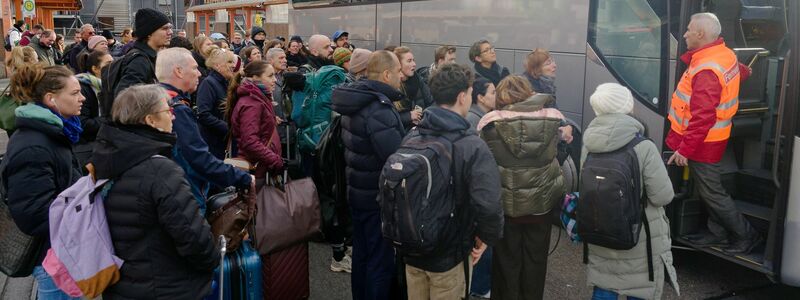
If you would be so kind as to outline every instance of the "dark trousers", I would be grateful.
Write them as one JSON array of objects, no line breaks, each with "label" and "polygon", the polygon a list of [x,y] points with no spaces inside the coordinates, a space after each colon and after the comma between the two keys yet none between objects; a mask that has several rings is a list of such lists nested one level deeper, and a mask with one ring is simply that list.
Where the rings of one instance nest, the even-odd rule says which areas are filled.
[{"label": "dark trousers", "polygon": [[694,180],[696,190],[704,203],[708,209],[709,216],[708,225],[709,230],[716,235],[723,236],[727,235],[730,242],[733,242],[751,237],[755,232],[751,225],[740,212],[730,196],[725,190],[721,181],[721,171],[719,163],[703,163],[690,161],[689,164],[691,175]]},{"label": "dark trousers", "polygon": [[514,223],[506,219],[504,226],[504,236],[493,249],[492,268],[492,279],[491,293],[492,299],[509,300],[543,299],[544,290],[547,267],[547,261],[552,225],[547,221],[531,224],[524,224]]},{"label": "dark trousers", "polygon": [[354,300],[389,299],[390,290],[394,284],[396,267],[395,263],[394,250],[389,242],[382,237],[380,210],[368,211],[352,209],[353,231],[353,243],[351,285]]}]

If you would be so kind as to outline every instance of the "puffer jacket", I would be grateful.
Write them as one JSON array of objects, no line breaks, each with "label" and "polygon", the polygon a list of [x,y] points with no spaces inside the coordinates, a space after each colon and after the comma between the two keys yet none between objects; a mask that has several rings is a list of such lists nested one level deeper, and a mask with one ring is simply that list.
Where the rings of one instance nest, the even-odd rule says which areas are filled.
[{"label": "puffer jacket", "polygon": [[246,158],[249,162],[259,164],[254,174],[256,178],[265,178],[267,173],[283,170],[283,161],[281,157],[281,149],[280,138],[277,133],[277,127],[271,94],[266,94],[252,81],[246,80],[236,89],[239,97],[231,116],[231,127],[232,135],[237,142],[238,148],[238,155]]},{"label": "puffer jacket", "polygon": [[[19,229],[26,234],[44,237],[46,241],[41,249],[49,249],[49,206],[59,193],[68,188],[81,177],[77,161],[73,155],[70,142],[62,131],[63,123],[58,117],[47,109],[34,104],[28,104],[15,109],[17,130],[10,138],[3,163],[5,167],[2,171],[10,213]],[[40,263],[45,253],[41,251]]]},{"label": "puffer jacket", "polygon": [[395,107],[398,111],[405,127],[407,131],[414,127],[411,116],[411,112],[417,106],[421,107],[423,110],[431,106],[434,102],[428,83],[421,79],[418,70],[414,75],[406,80],[402,85],[401,90],[405,96],[403,99],[394,102]]},{"label": "puffer jacket", "polygon": [[[385,162],[399,147],[406,133],[397,112],[393,107],[392,101],[400,100],[403,96],[399,91],[384,83],[371,80],[361,80],[348,86],[337,88],[332,95],[332,107],[334,111],[342,115],[342,141],[345,147],[346,170],[348,187],[348,199],[353,210],[375,211],[380,209],[376,199],[379,187],[378,178]],[[385,98],[378,97],[378,93],[384,95]]]},{"label": "puffer jacket", "polygon": [[532,215],[543,215],[549,212],[565,194],[564,180],[556,157],[559,138],[559,128],[562,123],[563,115],[555,109],[543,108],[544,104],[552,100],[552,95],[538,94],[528,99],[491,112],[485,115],[478,124],[478,129],[492,151],[499,167],[503,189],[502,194],[505,215],[513,218]]},{"label": "puffer jacket", "polygon": [[170,159],[176,138],[174,134],[159,132],[148,126],[115,125],[103,125],[98,135],[96,148],[90,161],[94,166],[96,178],[114,180],[104,204],[111,238],[116,255],[124,260],[119,281],[104,291],[103,299],[201,299],[210,293],[213,270],[218,264],[220,255],[207,223],[200,213],[181,168]]},{"label": "puffer jacket", "polygon": [[[656,145],[650,141],[643,141],[633,149],[637,155],[641,174],[641,181],[647,194],[648,204],[645,210],[651,231],[652,258],[655,278],[654,282],[648,281],[648,272],[645,230],[641,231],[638,245],[629,250],[616,250],[593,245],[589,245],[587,284],[614,291],[622,295],[648,299],[661,299],[665,277],[665,271],[676,291],[680,294],[671,251],[670,225],[663,207],[672,201],[674,193],[669,177]],[[604,153],[614,151],[623,147],[633,139],[635,135],[644,133],[644,126],[630,116],[621,114],[610,114],[596,117],[584,132],[581,166],[585,160],[587,153]]]},{"label": "puffer jacket", "polygon": [[[133,45],[133,47],[129,52],[135,49],[144,55],[126,55],[121,59],[125,60],[121,78],[114,89],[115,98],[122,91],[131,86],[139,84],[150,84],[157,83],[155,72],[155,66],[157,54],[157,50],[152,48],[145,42],[141,40],[137,40]],[[107,105],[107,112],[104,110],[104,115],[109,117],[112,105]]]},{"label": "puffer jacket", "polygon": [[224,159],[224,152],[226,148],[226,137],[228,134],[228,125],[223,119],[224,112],[220,105],[225,101],[227,94],[228,81],[220,73],[212,70],[209,75],[198,87],[196,101],[197,101],[198,123],[200,126],[200,131],[203,138],[209,146],[209,151],[216,157],[220,159]]}]

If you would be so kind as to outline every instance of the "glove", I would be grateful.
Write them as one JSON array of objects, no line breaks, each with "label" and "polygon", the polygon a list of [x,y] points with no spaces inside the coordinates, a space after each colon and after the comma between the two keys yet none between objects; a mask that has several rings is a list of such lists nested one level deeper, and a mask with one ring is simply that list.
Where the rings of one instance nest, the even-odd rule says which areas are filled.
[{"label": "glove", "polygon": [[304,90],[305,84],[305,76],[298,72],[288,72],[284,74],[285,85],[294,91],[300,91]]}]

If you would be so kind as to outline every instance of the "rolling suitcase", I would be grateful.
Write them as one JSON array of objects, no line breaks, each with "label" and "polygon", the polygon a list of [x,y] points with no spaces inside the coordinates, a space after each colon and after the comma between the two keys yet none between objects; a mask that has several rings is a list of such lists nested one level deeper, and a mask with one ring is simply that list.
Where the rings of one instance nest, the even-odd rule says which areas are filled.
[{"label": "rolling suitcase", "polygon": [[303,242],[266,255],[261,256],[262,264],[262,276],[264,295],[265,299],[276,299],[287,300],[308,299],[310,295],[308,243]]},{"label": "rolling suitcase", "polygon": [[234,252],[226,254],[226,245],[221,242],[221,264],[215,271],[215,275],[212,284],[212,294],[205,298],[208,300],[259,300],[264,299],[261,286],[262,278],[262,263],[258,252],[254,249],[249,240],[244,240],[238,250]]}]

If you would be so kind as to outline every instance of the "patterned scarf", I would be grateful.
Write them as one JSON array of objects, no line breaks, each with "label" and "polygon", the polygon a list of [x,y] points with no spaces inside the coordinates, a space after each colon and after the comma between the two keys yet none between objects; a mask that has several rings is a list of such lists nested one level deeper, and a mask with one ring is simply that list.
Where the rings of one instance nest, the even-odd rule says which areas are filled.
[{"label": "patterned scarf", "polygon": [[79,82],[90,85],[95,93],[95,95],[99,95],[99,93],[102,87],[102,83],[100,78],[97,77],[92,74],[87,72],[87,73],[76,74],[76,78],[80,81]]}]

